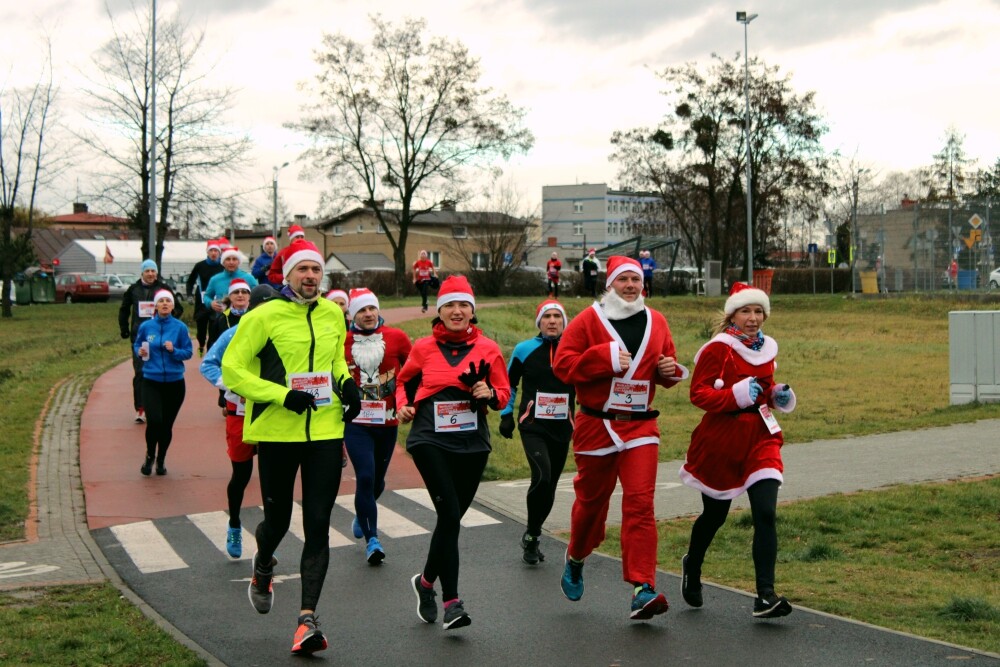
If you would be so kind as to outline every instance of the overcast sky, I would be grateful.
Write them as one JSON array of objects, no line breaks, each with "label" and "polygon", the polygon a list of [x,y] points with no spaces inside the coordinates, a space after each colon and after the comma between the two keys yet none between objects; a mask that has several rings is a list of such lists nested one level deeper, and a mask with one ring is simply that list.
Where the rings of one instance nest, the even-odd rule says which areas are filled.
[{"label": "overcast sky", "polygon": [[[799,93],[812,90],[831,130],[823,143],[882,173],[927,165],[941,148],[949,125],[965,135],[965,151],[982,166],[991,166],[1000,156],[998,117],[1000,70],[1000,0],[756,0],[756,4],[738,5],[701,0],[480,0],[433,0],[421,3],[386,0],[159,0],[158,11],[162,17],[179,11],[208,32],[206,57],[217,62],[214,77],[240,90],[231,121],[257,142],[242,187],[260,187],[259,206],[266,206],[273,166],[292,161],[280,174],[280,191],[293,213],[315,214],[321,183],[301,182],[295,160],[305,146],[304,138],[282,128],[282,123],[297,119],[304,100],[296,85],[315,73],[312,55],[324,32],[344,32],[362,40],[369,32],[368,13],[378,11],[388,19],[405,15],[425,17],[430,33],[461,40],[482,60],[483,81],[529,111],[525,122],[537,138],[534,149],[504,166],[530,207],[541,203],[541,185],[586,182],[615,183],[615,166],[608,162],[612,131],[656,124],[667,109],[655,71],[688,61],[707,63],[712,53],[730,57],[743,51],[744,27],[734,19],[737,9],[760,14],[749,26],[749,52],[792,75],[792,84]],[[91,69],[91,54],[111,35],[104,3],[96,0],[8,0],[0,8],[0,86],[20,85],[37,77],[43,34],[51,34],[63,105],[72,109],[80,105],[81,74]],[[75,192],[47,195],[48,206],[68,207]],[[88,193],[85,164],[67,186]],[[112,13],[128,7],[126,0],[110,0]]]}]

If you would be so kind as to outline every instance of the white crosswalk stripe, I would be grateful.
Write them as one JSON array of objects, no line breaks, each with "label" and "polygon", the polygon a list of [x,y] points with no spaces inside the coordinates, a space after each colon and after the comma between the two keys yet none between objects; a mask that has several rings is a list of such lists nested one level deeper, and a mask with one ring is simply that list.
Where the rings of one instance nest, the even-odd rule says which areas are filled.
[{"label": "white crosswalk stripe", "polygon": [[[188,519],[199,529],[218,550],[229,557],[226,548],[226,540],[229,523],[229,515],[222,511],[186,515]],[[249,560],[253,554],[255,538],[244,526],[241,531],[244,548],[240,560]]]},{"label": "white crosswalk stripe", "polygon": [[[470,508],[466,513],[461,520],[461,526],[466,528],[473,527],[496,524],[501,522],[480,511]],[[434,510],[433,502],[425,488],[415,488],[413,489],[405,489],[395,490],[394,492],[428,509]]]},{"label": "white crosswalk stripe", "polygon": [[[418,524],[387,508],[378,503],[377,507],[378,515],[377,525],[379,536],[384,535],[394,538],[408,537],[430,532]],[[353,513],[354,509],[354,494],[346,494],[337,497],[337,505]]]},{"label": "white crosswalk stripe", "polygon": [[[302,508],[299,502],[293,503],[291,523],[288,531],[305,543],[305,536],[303,528],[303,519]],[[331,548],[341,547],[351,545],[355,542],[352,538],[339,532],[331,527],[329,537],[329,543]]]},{"label": "white crosswalk stripe", "polygon": [[119,525],[110,529],[129,556],[139,571],[145,574],[182,569],[188,566],[173,549],[151,520],[136,523]]}]

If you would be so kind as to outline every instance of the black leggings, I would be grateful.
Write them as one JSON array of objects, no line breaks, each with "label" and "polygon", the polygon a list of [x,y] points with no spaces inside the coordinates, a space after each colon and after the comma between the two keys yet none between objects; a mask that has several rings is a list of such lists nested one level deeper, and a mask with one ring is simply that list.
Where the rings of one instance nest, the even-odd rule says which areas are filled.
[{"label": "black leggings", "polygon": [[305,540],[300,561],[301,589],[301,610],[315,610],[321,593],[329,562],[329,541],[330,519],[341,479],[343,439],[334,439],[310,442],[261,442],[258,446],[258,472],[264,507],[264,519],[258,525],[255,532],[259,562],[268,563],[288,530],[291,520],[295,479],[301,468],[302,509]]},{"label": "black leggings", "polygon": [[229,514],[229,526],[236,528],[241,526],[240,513],[245,490],[251,478],[253,469],[253,458],[241,462],[231,461],[232,471],[231,478],[227,486],[227,494]]},{"label": "black leggings", "polygon": [[158,464],[163,464],[172,439],[172,428],[185,397],[186,389],[184,379],[172,382],[157,382],[143,377],[142,386],[142,401],[147,421],[145,433],[146,447],[146,457],[151,458],[155,457]]},{"label": "black leggings", "polygon": [[527,496],[527,533],[535,538],[541,535],[542,526],[553,506],[558,481],[567,457],[569,442],[531,431],[520,431],[523,446],[531,471],[531,481]]},{"label": "black leggings", "polygon": [[[774,593],[775,566],[777,553],[776,507],[779,483],[776,479],[766,479],[753,484],[747,491],[752,514],[754,529],[752,551],[758,596],[766,596]],[[703,511],[693,525],[688,553],[687,568],[693,574],[700,574],[705,555],[717,531],[724,524],[731,504],[731,500],[717,500],[702,494]]]},{"label": "black leggings", "polygon": [[458,541],[461,519],[469,508],[477,490],[489,456],[489,452],[463,453],[450,452],[433,445],[424,444],[409,450],[436,509],[437,518],[423,572],[424,578],[431,583],[440,577],[442,589],[442,599],[447,602],[458,597],[459,552]]},{"label": "black leggings", "polygon": [[428,294],[430,287],[430,281],[420,281],[416,284],[422,300],[422,307],[426,309],[428,306]]}]

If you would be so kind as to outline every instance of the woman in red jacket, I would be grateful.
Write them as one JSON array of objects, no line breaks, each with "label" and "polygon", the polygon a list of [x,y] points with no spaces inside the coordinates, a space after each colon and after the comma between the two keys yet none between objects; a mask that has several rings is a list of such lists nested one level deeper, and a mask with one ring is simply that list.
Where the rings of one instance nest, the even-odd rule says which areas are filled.
[{"label": "woman in red jacket", "polygon": [[465,276],[451,276],[442,282],[437,301],[438,316],[432,321],[433,335],[415,341],[409,357],[397,377],[396,404],[400,423],[412,423],[406,445],[434,503],[437,519],[423,571],[413,576],[411,582],[418,599],[418,616],[426,623],[435,623],[438,613],[433,585],[437,577],[441,579],[445,630],[468,626],[472,622],[458,595],[459,550],[458,539],[461,519],[472,503],[491,450],[490,433],[486,418],[488,408],[499,411],[510,399],[510,388],[506,368],[499,346],[476,327],[474,294]]},{"label": "woman in red jacket", "polygon": [[771,410],[787,413],[794,409],[797,400],[788,385],[775,383],[777,342],[762,332],[762,325],[771,313],[767,293],[743,283],[735,283],[725,304],[725,313],[717,328],[717,334],[698,351],[690,392],[692,403],[706,412],[693,434],[685,462],[679,472],[682,482],[702,492],[703,512],[693,525],[688,553],[682,558],[682,595],[689,606],[700,607],[703,602],[700,577],[706,552],[718,530],[725,521],[732,499],[746,492],[750,501],[754,530],[752,552],[755,569],[757,594],[753,612],[755,618],[783,617],[793,611],[789,602],[774,592],[774,577],[777,549],[775,520],[778,489],[782,481],[783,466],[780,451],[783,441],[780,427]]}]

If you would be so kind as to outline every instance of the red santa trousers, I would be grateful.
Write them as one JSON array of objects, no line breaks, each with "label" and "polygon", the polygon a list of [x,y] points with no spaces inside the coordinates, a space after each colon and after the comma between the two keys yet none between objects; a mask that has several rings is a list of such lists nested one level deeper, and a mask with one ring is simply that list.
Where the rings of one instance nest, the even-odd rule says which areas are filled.
[{"label": "red santa trousers", "polygon": [[634,584],[649,583],[655,587],[657,560],[657,534],[654,509],[654,496],[658,463],[658,446],[642,445],[604,456],[573,455],[578,469],[573,482],[576,497],[571,511],[571,533],[568,549],[569,556],[579,560],[586,558],[605,539],[605,526],[611,496],[619,479],[623,490],[621,506],[622,514],[621,536],[623,579]]}]

